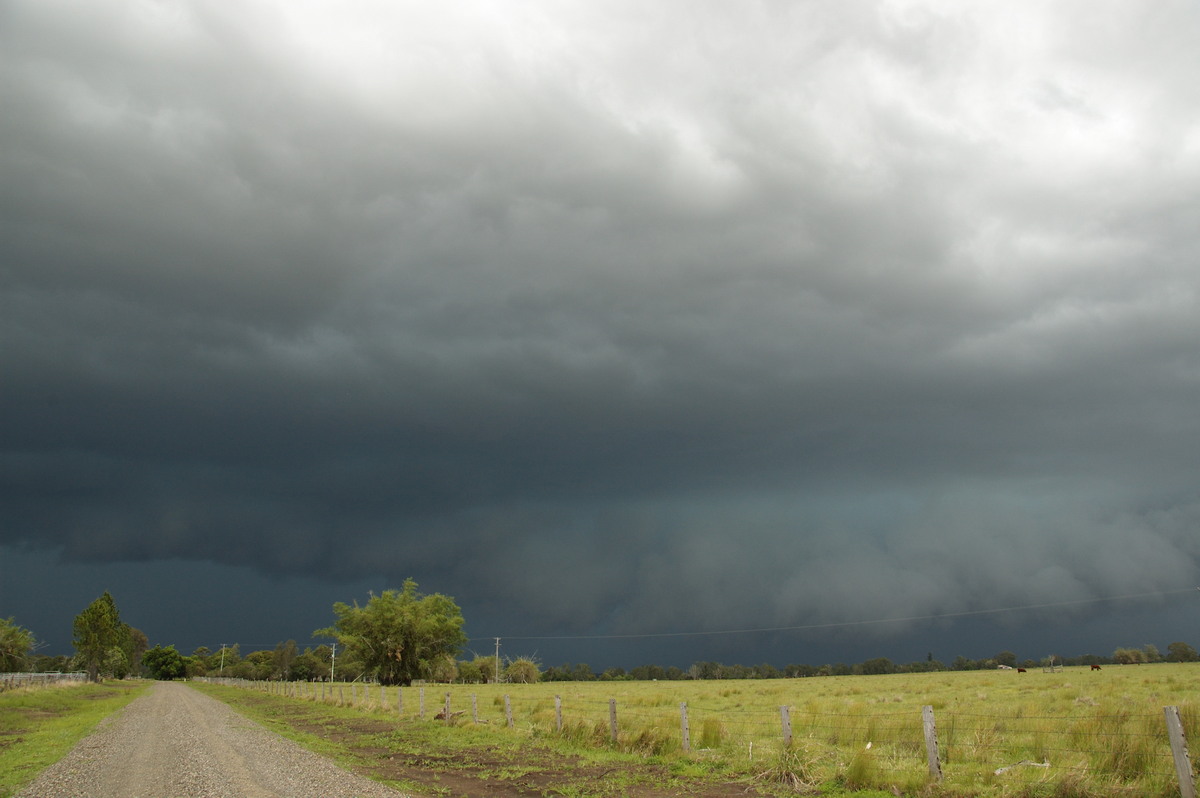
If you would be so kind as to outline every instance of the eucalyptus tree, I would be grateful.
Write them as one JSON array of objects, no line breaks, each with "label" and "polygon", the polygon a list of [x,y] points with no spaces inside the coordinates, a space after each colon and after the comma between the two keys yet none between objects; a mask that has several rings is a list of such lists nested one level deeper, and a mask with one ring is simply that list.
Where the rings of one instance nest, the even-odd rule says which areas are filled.
[{"label": "eucalyptus tree", "polygon": [[468,640],[462,629],[464,621],[461,611],[453,599],[438,593],[426,595],[419,593],[415,580],[406,579],[401,590],[385,590],[378,595],[371,593],[366,606],[336,602],[332,607],[337,620],[333,626],[316,630],[314,636],[333,637],[352,656],[361,662],[366,673],[376,677],[381,684],[410,684],[414,679],[433,678],[447,658],[452,662]]}]

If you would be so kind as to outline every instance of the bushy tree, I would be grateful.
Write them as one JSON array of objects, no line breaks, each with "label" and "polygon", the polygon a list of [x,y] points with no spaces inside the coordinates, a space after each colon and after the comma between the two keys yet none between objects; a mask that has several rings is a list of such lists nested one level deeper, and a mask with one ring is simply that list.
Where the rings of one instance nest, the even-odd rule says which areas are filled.
[{"label": "bushy tree", "polygon": [[466,684],[472,684],[485,683],[486,679],[479,665],[472,661],[461,661],[457,663],[458,675],[458,680]]},{"label": "bushy tree", "polygon": [[893,673],[897,670],[891,660],[885,657],[880,657],[868,660],[862,663],[856,670],[865,675],[880,675]]},{"label": "bushy tree", "polygon": [[122,623],[113,598],[107,590],[75,618],[73,626],[73,642],[79,660],[88,673],[89,681],[98,682],[103,667],[110,656],[111,648],[125,649],[128,644],[129,628]]},{"label": "bushy tree", "polygon": [[185,676],[186,670],[186,663],[184,658],[175,648],[173,644],[166,647],[157,646],[145,652],[142,659],[143,663],[151,677],[158,680],[171,680]]},{"label": "bushy tree", "polygon": [[497,664],[499,660],[493,655],[487,656],[476,656],[471,662],[478,669],[483,683],[490,683],[499,681],[502,677],[502,673]]},{"label": "bushy tree", "polygon": [[453,683],[459,676],[459,670],[458,665],[454,657],[448,654],[444,654],[433,659],[430,664],[428,669],[427,678],[435,682],[442,683]]},{"label": "bushy tree", "polygon": [[281,679],[289,679],[292,666],[299,654],[296,641],[290,640],[278,643],[273,653],[272,660],[272,678]]},{"label": "bushy tree", "polygon": [[651,681],[654,680],[666,680],[666,671],[662,666],[654,665],[641,665],[631,669],[630,674],[631,678],[635,680]]},{"label": "bushy tree", "polygon": [[248,676],[241,676],[241,678],[247,678],[255,680],[267,680],[271,678],[274,671],[274,651],[262,650],[249,653],[239,665],[248,669]]},{"label": "bushy tree", "polygon": [[539,666],[532,658],[522,657],[510,661],[504,671],[506,681],[519,684],[530,684],[538,682],[541,676]]},{"label": "bushy tree", "polygon": [[1145,650],[1129,648],[1117,648],[1113,654],[1113,661],[1118,664],[1140,664],[1146,661],[1146,655]]},{"label": "bushy tree", "polygon": [[24,670],[28,664],[35,641],[33,634],[28,630],[16,624],[14,618],[10,617],[6,619],[0,619],[0,672],[15,672]]},{"label": "bushy tree", "polygon": [[1184,642],[1174,642],[1169,644],[1167,648],[1168,652],[1166,660],[1172,662],[1193,662],[1200,661],[1200,657],[1195,648]]},{"label": "bushy tree", "polygon": [[133,676],[140,676],[142,671],[142,657],[149,647],[147,636],[140,629],[126,626],[127,632],[124,650],[129,668],[129,674]]},{"label": "bushy tree", "polygon": [[414,679],[431,677],[438,664],[448,655],[452,660],[461,650],[467,639],[462,627],[464,622],[461,611],[451,598],[440,594],[420,595],[415,580],[407,579],[401,590],[386,590],[378,595],[371,594],[366,606],[335,603],[333,609],[337,620],[333,626],[314,631],[315,636],[335,637],[381,684],[410,684]]}]

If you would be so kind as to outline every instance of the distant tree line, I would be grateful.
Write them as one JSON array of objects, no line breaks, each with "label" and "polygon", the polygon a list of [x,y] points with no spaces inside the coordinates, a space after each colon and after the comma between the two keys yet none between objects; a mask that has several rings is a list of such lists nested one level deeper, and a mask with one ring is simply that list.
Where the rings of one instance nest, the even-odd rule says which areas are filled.
[{"label": "distant tree line", "polygon": [[79,614],[73,624],[74,657],[36,655],[36,637],[12,618],[0,619],[0,671],[86,671],[92,680],[144,676],[165,679],[223,676],[250,680],[341,681],[367,680],[387,684],[410,684],[416,680],[450,683],[573,681],[767,679],[1042,667],[1048,664],[1072,666],[1200,661],[1196,649],[1184,642],[1169,643],[1165,657],[1152,643],[1139,648],[1119,648],[1109,657],[1094,655],[1021,660],[1009,650],[979,660],[959,656],[947,665],[930,654],[923,660],[900,664],[882,656],[854,664],[790,664],[781,669],[768,663],[751,666],[702,661],[688,667],[643,665],[630,669],[610,668],[597,673],[585,662],[544,668],[533,658],[498,659],[494,655],[458,659],[466,642],[461,611],[451,598],[438,594],[421,594],[411,578],[401,588],[370,595],[366,605],[335,603],[335,624],[313,633],[337,642],[300,648],[294,640],[281,641],[273,648],[243,654],[238,644],[216,648],[200,647],[185,656],[172,645],[150,647],[145,634],[123,622],[112,595],[106,591]]}]

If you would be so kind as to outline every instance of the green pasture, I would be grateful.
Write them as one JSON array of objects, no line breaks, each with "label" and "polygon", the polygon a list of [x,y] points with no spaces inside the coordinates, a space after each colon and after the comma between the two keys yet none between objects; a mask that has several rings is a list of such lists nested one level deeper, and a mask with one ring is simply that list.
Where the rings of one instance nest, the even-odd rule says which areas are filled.
[{"label": "green pasture", "polygon": [[108,681],[101,684],[78,684],[17,689],[0,693],[0,798],[7,798],[36,777],[42,770],[62,757],[81,739],[90,733],[99,722],[130,702],[151,683],[142,681]]},{"label": "green pasture", "polygon": [[[1163,707],[1179,706],[1193,750],[1200,750],[1200,664],[1106,666],[1100,671],[1072,667],[1052,672],[972,671],[765,680],[652,682],[564,682],[531,684],[453,685],[430,684],[402,689],[364,684],[272,686],[276,693],[357,706],[364,711],[435,723],[449,693],[452,726],[528,738],[585,750],[621,752],[735,772],[747,779],[788,788],[836,790],[874,789],[926,795],[1065,796],[1178,796],[1178,783],[1168,741]],[[933,706],[943,779],[938,785],[930,782],[922,718],[925,705]],[[691,750],[683,751],[681,705],[686,703]],[[611,742],[611,700],[615,701],[618,740]],[[791,744],[784,746],[784,706],[791,724]],[[562,728],[558,728],[554,697],[561,698]],[[512,710],[512,727],[508,726],[504,696]]]}]

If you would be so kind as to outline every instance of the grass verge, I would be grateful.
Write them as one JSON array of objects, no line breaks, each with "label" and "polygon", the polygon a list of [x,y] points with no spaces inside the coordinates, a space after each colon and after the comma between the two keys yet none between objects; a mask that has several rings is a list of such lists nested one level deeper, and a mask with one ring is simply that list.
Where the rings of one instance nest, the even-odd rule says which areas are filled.
[{"label": "grass verge", "polygon": [[34,779],[41,771],[61,758],[81,739],[91,733],[101,721],[126,705],[152,683],[141,681],[109,681],[101,684],[78,684],[14,690],[0,694],[0,798],[8,798]]},{"label": "grass verge", "polygon": [[795,792],[774,789],[778,785],[756,784],[716,762],[706,763],[595,746],[589,741],[578,745],[571,735],[558,736],[530,728],[527,733],[494,729],[489,723],[476,726],[469,721],[453,724],[392,716],[219,685],[192,683],[192,687],[221,700],[246,716],[353,771],[408,792],[464,798],[527,798],[531,796],[569,796],[573,798],[665,798],[669,796],[693,796],[697,798],[749,798]]}]

